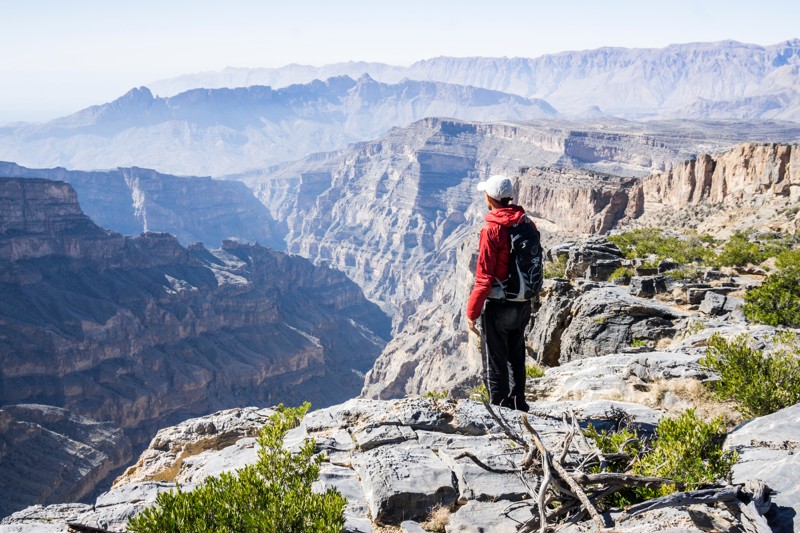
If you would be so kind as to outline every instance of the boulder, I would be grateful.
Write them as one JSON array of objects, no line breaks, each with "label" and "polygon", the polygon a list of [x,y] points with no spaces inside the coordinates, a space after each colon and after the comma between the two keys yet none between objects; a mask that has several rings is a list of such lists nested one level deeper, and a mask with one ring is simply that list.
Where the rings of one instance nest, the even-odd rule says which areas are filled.
[{"label": "boulder", "polygon": [[585,274],[586,278],[595,281],[607,281],[610,276],[619,268],[622,266],[622,259],[613,259],[611,260],[600,260],[590,265]]},{"label": "boulder", "polygon": [[566,271],[567,275],[574,278],[583,277],[592,264],[596,264],[600,261],[620,261],[625,258],[618,247],[601,237],[595,237],[579,243],[569,249],[569,256]]},{"label": "boulder", "polygon": [[430,448],[414,445],[402,445],[377,448],[354,457],[353,467],[361,482],[372,519],[379,525],[397,524],[407,518],[423,518],[435,506],[449,506],[455,503],[457,498],[457,489],[453,485],[452,471]]},{"label": "boulder", "polygon": [[561,282],[551,292],[546,294],[528,337],[528,343],[544,365],[554,365],[577,359],[617,353],[630,346],[634,339],[656,341],[662,338],[671,337],[675,334],[674,322],[689,315],[659,302],[635,297],[629,294],[626,288],[609,285],[603,285],[588,289],[581,295]]},{"label": "boulder", "polygon": [[698,309],[702,313],[715,316],[722,315],[735,311],[741,307],[743,303],[741,299],[716,292],[706,292],[701,304]]},{"label": "boulder", "polygon": [[[639,275],[632,277],[629,286],[630,295],[641,297],[645,297],[649,298],[661,293],[667,292],[667,286],[665,277],[654,275],[645,275],[639,274]],[[638,274],[640,269],[637,269]]]}]

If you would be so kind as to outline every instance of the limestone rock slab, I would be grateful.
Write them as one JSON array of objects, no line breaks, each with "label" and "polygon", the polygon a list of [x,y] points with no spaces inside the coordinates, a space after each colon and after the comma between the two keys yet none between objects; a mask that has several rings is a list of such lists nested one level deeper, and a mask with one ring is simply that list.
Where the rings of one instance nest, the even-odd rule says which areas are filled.
[{"label": "limestone rock slab", "polygon": [[733,468],[733,483],[741,483],[754,478],[763,480],[775,492],[772,496],[773,508],[765,515],[775,531],[800,531],[800,403],[767,416],[758,418],[745,423],[729,434],[725,442],[725,447],[739,451],[739,459]]},{"label": "limestone rock slab", "polygon": [[399,524],[402,520],[423,517],[436,505],[450,506],[456,501],[457,493],[450,468],[429,448],[404,444],[392,447],[382,447],[371,450],[354,458],[353,467],[360,478],[373,520],[379,524]]}]

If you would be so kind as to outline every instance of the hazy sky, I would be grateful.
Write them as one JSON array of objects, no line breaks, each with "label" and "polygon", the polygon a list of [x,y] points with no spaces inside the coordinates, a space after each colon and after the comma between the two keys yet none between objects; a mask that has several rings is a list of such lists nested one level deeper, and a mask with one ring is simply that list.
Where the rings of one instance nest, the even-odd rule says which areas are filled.
[{"label": "hazy sky", "polygon": [[604,46],[661,47],[674,43],[730,39],[759,44],[774,44],[800,35],[800,0],[753,1],[652,0],[460,0],[456,1],[402,0],[387,2],[376,0],[304,1],[192,0],[0,0],[0,124],[17,120],[42,121],[118,97],[131,88],[186,73],[236,67],[278,67],[289,63],[320,64],[359,59],[403,65],[434,56],[509,56],[534,57],[547,53]]}]

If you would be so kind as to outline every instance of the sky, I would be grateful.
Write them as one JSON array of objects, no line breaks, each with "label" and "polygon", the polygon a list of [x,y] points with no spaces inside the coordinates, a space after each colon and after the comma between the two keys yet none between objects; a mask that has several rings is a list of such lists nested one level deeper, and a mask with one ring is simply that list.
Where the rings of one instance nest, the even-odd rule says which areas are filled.
[{"label": "sky", "polygon": [[435,56],[536,57],[543,54],[610,46],[633,47],[662,47],[675,43],[732,40],[765,45],[800,37],[800,1],[776,0],[766,4],[752,0],[673,0],[658,2],[643,0],[458,0],[396,0],[390,3],[377,0],[286,0],[279,2],[268,0],[134,0],[123,2],[104,0],[0,0],[0,125],[15,121],[44,121],[117,98],[132,88],[183,74],[233,67],[277,67],[292,63],[319,65],[353,59],[403,65]]}]

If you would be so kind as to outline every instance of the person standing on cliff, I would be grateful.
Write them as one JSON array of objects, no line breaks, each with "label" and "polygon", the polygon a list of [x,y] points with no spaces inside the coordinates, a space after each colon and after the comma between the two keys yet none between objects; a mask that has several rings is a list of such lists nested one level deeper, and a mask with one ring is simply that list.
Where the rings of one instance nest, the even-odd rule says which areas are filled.
[{"label": "person standing on cliff", "polygon": [[[524,333],[531,316],[531,301],[509,301],[499,283],[507,279],[512,260],[509,228],[515,225],[525,213],[522,207],[513,204],[513,184],[507,176],[493,175],[478,184],[477,189],[485,194],[485,199],[489,211],[485,216],[486,223],[481,231],[474,286],[469,298],[466,311],[469,330],[481,337],[484,378],[491,404],[508,407],[527,412],[529,407],[525,400],[525,354]],[[481,317],[481,332],[477,326],[477,321]]]}]

